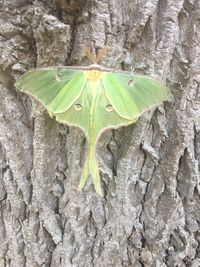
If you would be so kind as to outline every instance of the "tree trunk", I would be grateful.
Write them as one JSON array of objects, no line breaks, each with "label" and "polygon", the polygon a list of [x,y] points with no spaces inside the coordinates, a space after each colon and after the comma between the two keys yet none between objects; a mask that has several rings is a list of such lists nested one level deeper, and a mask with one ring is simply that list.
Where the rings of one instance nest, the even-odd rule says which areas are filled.
[{"label": "tree trunk", "polygon": [[[0,266],[27,267],[47,266],[56,267],[94,267],[181,266],[200,266],[200,233],[199,229],[200,215],[199,180],[200,159],[200,0],[194,0],[94,0],[60,1],[0,0],[0,171]],[[98,160],[100,167],[102,188],[104,192],[104,197],[99,196],[95,191],[90,178],[82,192],[78,193],[77,188],[84,161],[85,143],[84,135],[79,129],[60,124],[51,118],[40,104],[15,89],[14,82],[27,70],[37,67],[55,65],[89,65],[84,49],[92,40],[97,49],[106,46],[109,54],[102,62],[103,66],[127,70],[154,76],[168,85],[174,97],[173,101],[143,115],[138,122],[130,126],[106,132],[101,138],[98,149]]]}]

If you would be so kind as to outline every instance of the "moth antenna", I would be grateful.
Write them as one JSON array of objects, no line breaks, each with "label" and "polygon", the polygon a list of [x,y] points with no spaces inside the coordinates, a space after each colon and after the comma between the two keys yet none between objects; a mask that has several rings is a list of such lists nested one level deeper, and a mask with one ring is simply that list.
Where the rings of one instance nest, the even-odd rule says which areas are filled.
[{"label": "moth antenna", "polygon": [[94,64],[95,64],[97,63],[96,54],[94,46],[94,44],[95,43],[91,42],[91,45],[86,47],[85,50],[87,56],[90,61]]},{"label": "moth antenna", "polygon": [[96,59],[96,63],[99,63],[103,58],[103,57],[107,55],[107,51],[108,52],[106,47],[103,48],[98,51],[98,53]]}]

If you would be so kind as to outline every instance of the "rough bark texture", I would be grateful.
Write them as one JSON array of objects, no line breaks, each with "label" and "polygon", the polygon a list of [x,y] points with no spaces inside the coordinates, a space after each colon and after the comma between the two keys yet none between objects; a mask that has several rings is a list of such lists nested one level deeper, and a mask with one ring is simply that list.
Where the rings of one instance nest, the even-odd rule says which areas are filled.
[{"label": "rough bark texture", "polygon": [[[27,267],[47,266],[56,267],[80,267],[163,266],[200,266],[200,199],[199,195],[200,143],[200,0],[112,0],[58,1],[0,0],[0,171],[0,266]],[[175,101],[146,114],[134,125],[105,133],[102,137],[98,150],[98,155],[104,192],[104,198],[95,193],[90,179],[81,194],[76,191],[84,160],[85,140],[80,130],[61,125],[51,119],[40,105],[14,88],[14,81],[26,71],[37,66],[60,65],[79,65],[88,64],[83,48],[93,39],[97,48],[108,46],[108,56],[103,60],[102,65],[120,69],[130,70],[155,76],[170,86]]]}]

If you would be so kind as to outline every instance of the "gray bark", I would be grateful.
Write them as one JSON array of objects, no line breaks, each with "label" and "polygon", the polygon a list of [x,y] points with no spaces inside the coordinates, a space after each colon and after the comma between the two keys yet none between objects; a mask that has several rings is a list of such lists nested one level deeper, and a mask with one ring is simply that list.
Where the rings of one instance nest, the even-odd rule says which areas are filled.
[{"label": "gray bark", "polygon": [[[0,168],[0,266],[29,267],[43,266],[60,267],[155,266],[161,267],[168,266],[200,266],[200,232],[199,228],[200,216],[199,182],[200,156],[200,0],[128,0],[58,1],[0,0]],[[108,47],[108,56],[103,60],[102,65],[118,69],[124,69],[155,76],[170,87],[174,97],[174,102],[165,104],[154,111],[148,112],[135,124],[113,131],[108,131],[102,136],[98,149],[98,159],[100,167],[104,197],[96,195],[90,178],[81,194],[76,191],[84,160],[85,140],[82,132],[78,129],[62,125],[52,120],[40,105],[15,89],[14,81],[26,71],[37,66],[60,65],[87,65],[84,48],[92,39],[96,48]]]}]

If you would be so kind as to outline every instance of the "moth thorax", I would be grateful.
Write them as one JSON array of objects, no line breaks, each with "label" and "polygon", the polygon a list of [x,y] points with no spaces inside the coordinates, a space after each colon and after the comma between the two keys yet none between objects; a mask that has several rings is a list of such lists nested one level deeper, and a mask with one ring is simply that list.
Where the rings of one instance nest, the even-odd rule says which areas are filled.
[{"label": "moth thorax", "polygon": [[87,71],[85,72],[87,79],[91,80],[92,81],[96,81],[100,80],[102,76],[102,72],[101,72],[97,70],[90,70],[92,71]]}]

